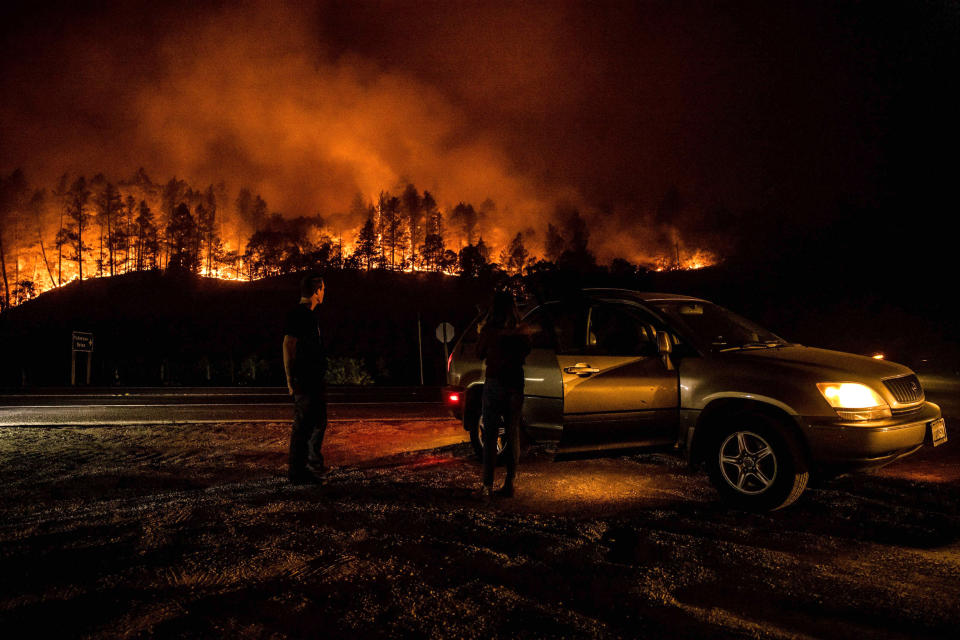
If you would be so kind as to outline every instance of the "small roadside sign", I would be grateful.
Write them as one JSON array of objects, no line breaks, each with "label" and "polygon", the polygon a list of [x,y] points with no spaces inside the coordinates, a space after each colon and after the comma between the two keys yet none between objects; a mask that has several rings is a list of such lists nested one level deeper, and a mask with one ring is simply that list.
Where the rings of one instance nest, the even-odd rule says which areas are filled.
[{"label": "small roadside sign", "polygon": [[71,342],[71,385],[76,385],[77,381],[77,353],[86,353],[86,384],[90,384],[92,364],[92,355],[94,343],[94,336],[92,332],[73,331]]},{"label": "small roadside sign", "polygon": [[436,336],[438,340],[445,344],[450,342],[454,339],[455,331],[453,325],[443,321],[436,329]]},{"label": "small roadside sign", "polygon": [[86,332],[74,331],[72,334],[72,351],[93,352],[93,343],[94,337],[92,333]]},{"label": "small roadside sign", "polygon": [[437,328],[435,333],[438,340],[443,343],[444,361],[448,368],[450,363],[450,355],[448,349],[448,345],[453,339],[455,331],[453,325],[447,322],[442,322]]}]

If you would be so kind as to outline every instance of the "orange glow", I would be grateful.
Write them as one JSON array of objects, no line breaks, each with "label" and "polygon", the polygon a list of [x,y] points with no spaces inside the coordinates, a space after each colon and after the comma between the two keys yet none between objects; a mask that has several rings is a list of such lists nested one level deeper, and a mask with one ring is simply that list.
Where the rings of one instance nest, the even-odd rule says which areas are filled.
[{"label": "orange glow", "polygon": [[[15,306],[41,293],[77,280],[80,276],[72,245],[66,243],[59,252],[55,240],[63,222],[63,202],[51,198],[37,216],[41,234],[25,240],[14,248],[18,260],[8,268],[8,274],[14,282],[26,282],[26,286],[11,297],[11,304]],[[236,208],[237,194],[222,186],[216,195],[216,217],[217,257],[212,257],[200,249],[200,263],[195,271],[199,276],[228,281],[248,281],[281,273],[279,266],[257,271],[246,254],[250,237],[256,230],[249,221],[242,219]],[[89,279],[119,275],[138,270],[133,235],[124,236],[111,261],[104,241],[105,227],[97,220],[94,205],[85,208],[90,218],[84,231],[83,279]],[[315,247],[328,244],[332,261],[339,255],[345,260],[354,254],[363,222],[348,213],[317,217],[322,226],[310,226],[305,239]],[[153,213],[160,246],[155,249],[156,265],[140,265],[140,270],[165,269],[169,260],[168,238],[163,235],[166,223],[163,202],[158,194],[161,184],[151,191],[129,183],[119,183],[119,195],[124,199],[143,200]],[[630,256],[634,262],[659,271],[700,269],[718,263],[717,254],[705,249],[690,250],[679,243],[672,255],[662,255],[651,260],[640,255]],[[481,235],[491,262],[503,262],[502,254],[515,232],[488,219]],[[440,273],[450,276],[459,274],[457,264],[450,263],[439,271],[422,262],[422,247],[418,248],[418,263],[411,263],[409,245],[398,251],[395,269],[407,272]],[[443,219],[446,248],[455,253],[465,245],[449,207],[439,206]],[[527,239],[528,263],[545,257],[539,236],[533,230]],[[197,210],[197,201],[184,196],[193,216]],[[601,239],[597,251],[616,251]],[[379,243],[385,239],[379,233],[375,239]],[[550,220],[549,211],[541,219]],[[531,225],[538,224],[538,220],[530,220]],[[422,226],[420,244],[425,232]],[[133,224],[128,216],[126,225]]]},{"label": "orange glow", "polygon": [[662,256],[655,259],[653,270],[659,272],[681,270],[696,270],[715,265],[719,262],[717,255],[710,251],[702,249],[698,249],[691,253],[685,254],[681,251],[679,262],[676,255],[668,257]]},{"label": "orange glow", "polygon": [[883,360],[885,357],[883,353],[877,353],[872,356],[872,358],[880,360]]}]

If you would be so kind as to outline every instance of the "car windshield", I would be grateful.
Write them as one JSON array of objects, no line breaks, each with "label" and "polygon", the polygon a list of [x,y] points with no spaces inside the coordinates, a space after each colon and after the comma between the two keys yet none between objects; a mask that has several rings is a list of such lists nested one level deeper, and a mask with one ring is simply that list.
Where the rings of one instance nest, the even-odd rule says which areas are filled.
[{"label": "car windshield", "polygon": [[736,314],[715,304],[699,301],[678,301],[659,301],[652,304],[681,330],[686,333],[696,342],[716,352],[760,348],[771,348],[787,345],[786,341],[771,332]]}]

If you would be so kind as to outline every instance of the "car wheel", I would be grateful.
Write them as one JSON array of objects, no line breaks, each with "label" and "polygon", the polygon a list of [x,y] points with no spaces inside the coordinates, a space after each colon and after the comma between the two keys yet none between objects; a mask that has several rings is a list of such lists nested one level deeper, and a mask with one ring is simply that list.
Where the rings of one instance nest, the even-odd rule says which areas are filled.
[{"label": "car wheel", "polygon": [[[482,412],[476,417],[474,423],[469,430],[471,443],[478,458],[482,461],[483,453],[483,436],[485,429]],[[505,443],[505,429],[501,427],[498,434],[496,446],[497,446],[497,460],[500,461]]]},{"label": "car wheel", "polygon": [[713,440],[713,444],[708,453],[708,468],[711,481],[726,501],[739,508],[754,511],[773,511],[787,506],[797,500],[807,486],[809,475],[801,450],[790,435],[780,428],[774,420],[761,414],[743,413],[732,418]]}]

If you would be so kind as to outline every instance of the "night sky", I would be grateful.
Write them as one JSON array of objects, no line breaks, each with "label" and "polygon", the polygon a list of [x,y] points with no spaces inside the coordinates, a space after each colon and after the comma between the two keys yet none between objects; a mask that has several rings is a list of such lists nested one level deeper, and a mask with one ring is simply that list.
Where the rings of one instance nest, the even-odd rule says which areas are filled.
[{"label": "night sky", "polygon": [[125,177],[142,165],[158,181],[175,175],[200,183],[223,181],[259,190],[273,209],[291,215],[346,212],[356,192],[370,195],[411,182],[436,194],[442,206],[493,199],[493,221],[505,234],[530,229],[537,238],[559,205],[578,207],[591,224],[592,246],[602,257],[620,253],[633,257],[658,252],[677,232],[686,246],[744,253],[798,245],[882,262],[912,232],[909,255],[915,258],[948,248],[936,216],[956,216],[957,75],[960,5],[954,2],[702,2],[572,3],[552,2],[325,2],[296,4],[172,2],[159,9],[146,2],[20,3],[4,6],[0,63],[0,169],[23,167],[34,182],[49,184],[64,171]]}]

